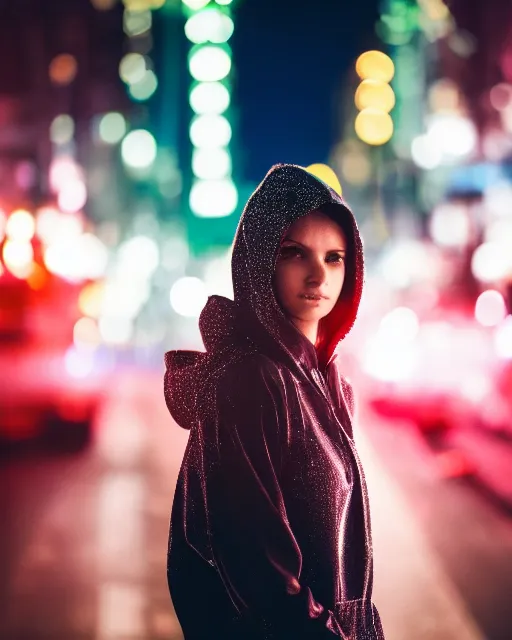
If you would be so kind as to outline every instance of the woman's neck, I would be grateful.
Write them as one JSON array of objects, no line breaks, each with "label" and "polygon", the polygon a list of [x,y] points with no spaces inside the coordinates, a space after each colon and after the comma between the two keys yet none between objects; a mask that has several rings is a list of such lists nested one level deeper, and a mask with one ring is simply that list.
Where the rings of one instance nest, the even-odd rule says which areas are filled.
[{"label": "woman's neck", "polygon": [[315,347],[317,346],[318,338],[318,322],[305,322],[297,319],[293,319],[292,322]]}]

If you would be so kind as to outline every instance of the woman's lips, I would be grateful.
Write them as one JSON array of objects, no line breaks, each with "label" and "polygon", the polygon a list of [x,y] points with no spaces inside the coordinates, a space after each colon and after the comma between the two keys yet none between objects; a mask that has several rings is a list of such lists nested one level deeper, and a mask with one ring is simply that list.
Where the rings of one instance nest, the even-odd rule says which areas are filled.
[{"label": "woman's lips", "polygon": [[325,296],[318,294],[300,294],[299,298],[300,297],[306,299],[314,299],[316,300],[327,299],[326,296]]},{"label": "woman's lips", "polygon": [[298,297],[305,301],[305,303],[315,307],[319,307],[324,299],[325,299],[324,296],[308,296],[304,294],[303,294]]}]

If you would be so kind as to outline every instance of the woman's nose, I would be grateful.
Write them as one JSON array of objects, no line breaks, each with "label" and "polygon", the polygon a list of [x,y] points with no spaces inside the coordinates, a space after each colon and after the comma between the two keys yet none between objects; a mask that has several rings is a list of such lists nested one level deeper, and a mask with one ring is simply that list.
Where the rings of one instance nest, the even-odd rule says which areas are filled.
[{"label": "woman's nose", "polygon": [[322,284],[325,280],[326,276],[326,268],[323,262],[315,261],[310,266],[310,267],[307,279],[309,283],[318,285]]}]

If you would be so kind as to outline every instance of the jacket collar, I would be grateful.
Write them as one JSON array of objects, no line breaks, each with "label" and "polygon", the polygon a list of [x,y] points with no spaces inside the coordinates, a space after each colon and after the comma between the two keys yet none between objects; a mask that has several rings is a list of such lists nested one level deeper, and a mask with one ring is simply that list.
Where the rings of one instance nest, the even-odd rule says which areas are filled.
[{"label": "jacket collar", "polygon": [[309,373],[315,369],[325,369],[335,357],[334,353],[329,359],[329,363],[320,364],[316,349],[309,339],[288,320],[284,315],[279,319],[277,335],[270,334],[252,309],[246,306],[237,306],[231,299],[218,295],[211,295],[208,300],[199,318],[199,327],[207,351],[215,351],[228,346],[255,350],[285,364],[292,369],[299,369]]}]

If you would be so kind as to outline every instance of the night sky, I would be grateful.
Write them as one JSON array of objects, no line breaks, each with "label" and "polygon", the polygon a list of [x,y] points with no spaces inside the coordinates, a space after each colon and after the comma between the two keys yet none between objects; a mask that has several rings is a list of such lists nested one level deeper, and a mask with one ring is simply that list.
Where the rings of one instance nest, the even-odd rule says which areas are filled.
[{"label": "night sky", "polygon": [[233,100],[239,114],[238,136],[242,146],[242,173],[246,179],[259,182],[271,165],[277,162],[291,162],[303,165],[325,161],[340,129],[338,103],[348,70],[359,53],[378,44],[374,32],[379,0],[239,0],[235,15],[235,32],[231,41],[236,69]]}]

